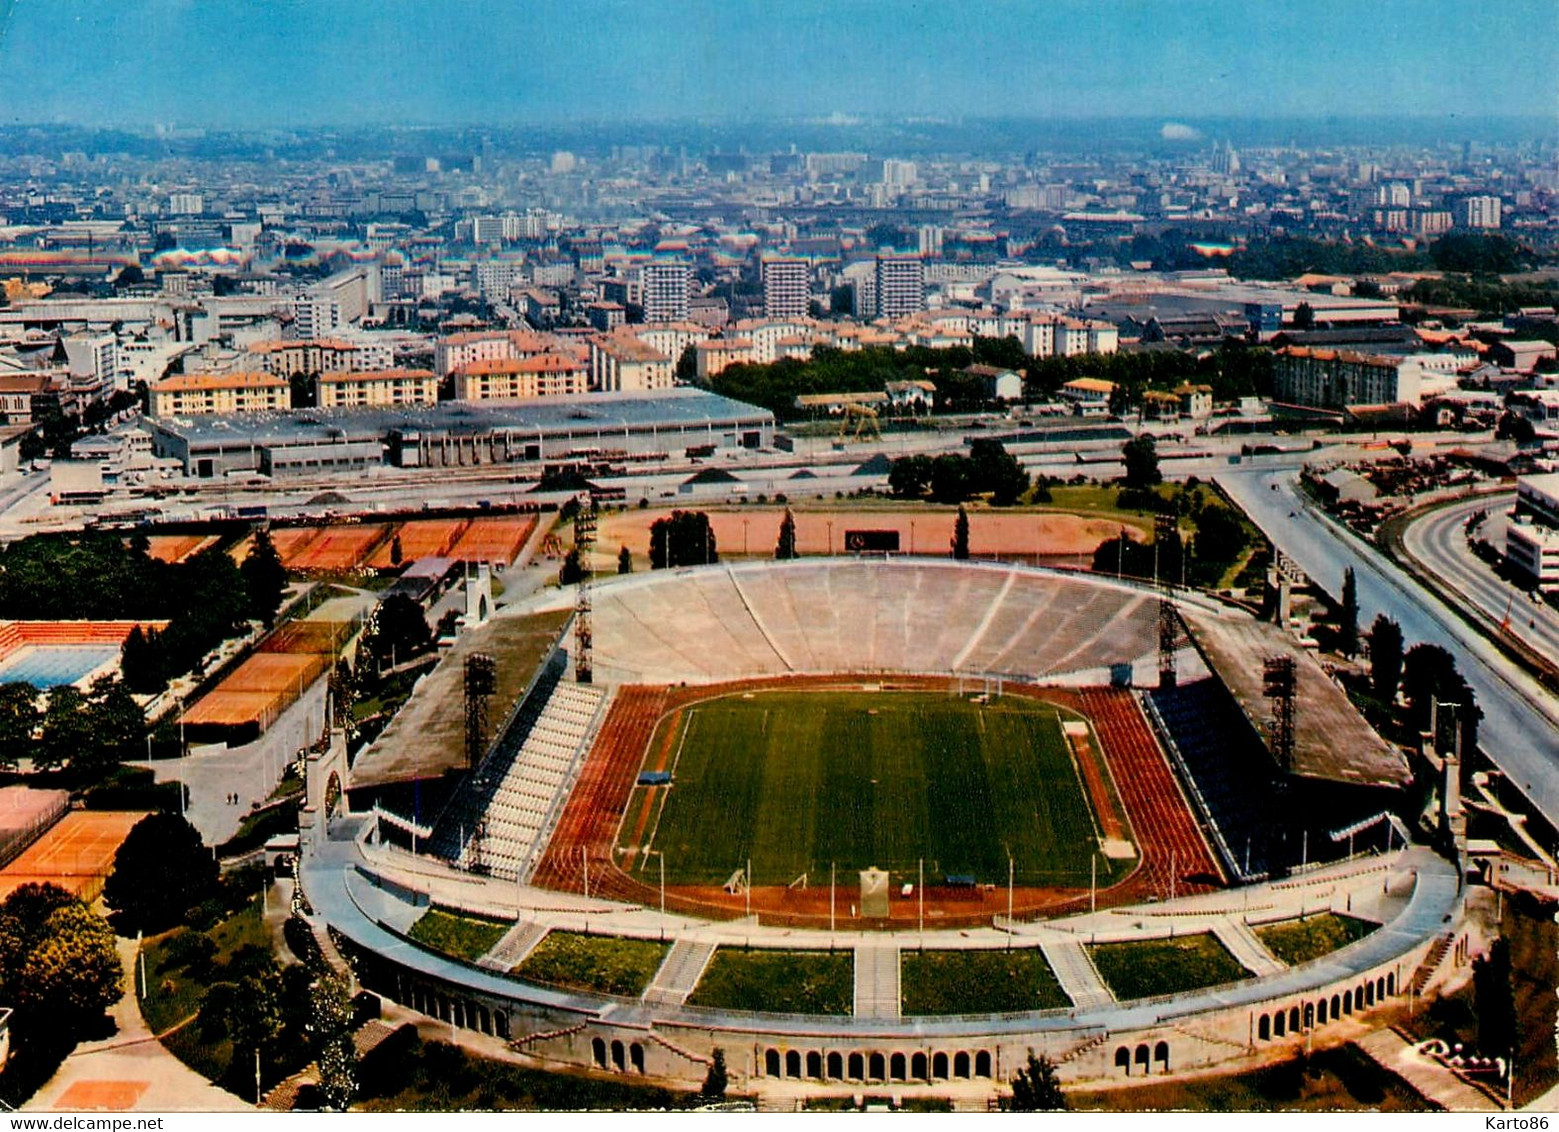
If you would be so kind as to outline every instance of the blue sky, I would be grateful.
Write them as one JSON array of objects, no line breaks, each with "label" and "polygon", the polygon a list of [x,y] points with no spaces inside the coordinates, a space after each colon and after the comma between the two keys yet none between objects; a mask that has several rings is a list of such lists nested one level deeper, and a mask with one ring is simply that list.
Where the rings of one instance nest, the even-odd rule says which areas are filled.
[{"label": "blue sky", "polygon": [[938,0],[934,3],[819,0],[0,0],[0,123],[241,126],[508,123],[619,119],[864,116],[1023,117],[1546,116],[1559,115],[1559,0],[1311,0],[1093,0]]}]

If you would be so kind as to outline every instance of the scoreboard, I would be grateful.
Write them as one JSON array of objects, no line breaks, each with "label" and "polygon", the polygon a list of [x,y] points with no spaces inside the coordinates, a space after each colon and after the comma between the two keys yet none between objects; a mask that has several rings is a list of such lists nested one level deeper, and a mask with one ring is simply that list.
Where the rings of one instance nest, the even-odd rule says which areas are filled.
[{"label": "scoreboard", "polygon": [[894,529],[847,529],[844,533],[844,545],[847,552],[857,554],[868,553],[897,553],[900,547],[900,532]]}]

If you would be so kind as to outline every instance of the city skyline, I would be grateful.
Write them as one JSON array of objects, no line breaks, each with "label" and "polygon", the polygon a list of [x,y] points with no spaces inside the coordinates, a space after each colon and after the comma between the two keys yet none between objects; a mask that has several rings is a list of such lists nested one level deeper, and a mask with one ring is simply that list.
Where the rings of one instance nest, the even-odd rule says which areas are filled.
[{"label": "city skyline", "polygon": [[1167,136],[1202,133],[1198,119],[1413,117],[1458,122],[1485,116],[1555,118],[1554,41],[1559,8],[1541,1],[1498,6],[1420,2],[1263,4],[1257,10],[1216,0],[1191,4],[1006,3],[969,11],[929,5],[801,2],[772,8],[748,4],[494,3],[243,3],[141,0],[110,6],[17,0],[0,8],[0,62],[9,78],[0,98],[0,121],[125,127],[159,125],[226,128],[444,124],[518,125],[579,121],[798,119],[848,127],[863,119],[1056,118],[1163,118]]}]

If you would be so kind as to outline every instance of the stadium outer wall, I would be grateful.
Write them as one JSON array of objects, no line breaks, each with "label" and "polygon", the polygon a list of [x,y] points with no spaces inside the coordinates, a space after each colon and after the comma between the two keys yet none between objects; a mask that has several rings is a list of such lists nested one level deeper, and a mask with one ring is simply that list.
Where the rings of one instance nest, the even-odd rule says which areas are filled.
[{"label": "stadium outer wall", "polygon": [[[970,1082],[985,1078],[992,1087],[1010,1079],[1031,1051],[1051,1057],[1063,1083],[1095,1083],[1250,1064],[1358,1036],[1360,1016],[1405,1002],[1443,957],[1460,899],[1453,866],[1421,849],[1397,855],[1396,871],[1411,874],[1415,892],[1407,911],[1375,934],[1390,954],[1352,964],[1342,952],[1265,979],[1097,1008],[995,1015],[883,1019],[741,1013],[566,992],[532,985],[425,951],[375,919],[372,901],[394,894],[426,903],[432,883],[425,864],[357,846],[354,838],[305,865],[304,886],[365,988],[450,1025],[503,1039],[511,1051],[539,1063],[692,1088],[701,1083],[714,1049],[725,1051],[734,1089],[760,1089],[773,1078],[912,1089],[931,1095],[963,1080],[957,1069],[966,1063]],[[472,913],[505,914],[497,906],[445,892],[436,899],[439,906]],[[347,874],[361,877],[364,893],[348,894]],[[931,1080],[910,1079],[922,1056]],[[829,1072],[833,1054],[844,1068],[837,1078]],[[893,1078],[898,1056],[903,1058],[905,1078]],[[793,1052],[801,1070],[790,1074]],[[1117,1066],[1123,1049],[1129,1066]]]}]

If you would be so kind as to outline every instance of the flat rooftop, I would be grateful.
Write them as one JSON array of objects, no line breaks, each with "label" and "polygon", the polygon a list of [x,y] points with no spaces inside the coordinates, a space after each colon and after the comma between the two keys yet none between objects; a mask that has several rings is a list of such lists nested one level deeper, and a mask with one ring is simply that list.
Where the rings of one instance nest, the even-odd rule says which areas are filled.
[{"label": "flat rooftop", "polygon": [[679,387],[654,394],[603,393],[574,398],[551,398],[493,404],[450,401],[422,407],[331,409],[317,408],[247,413],[171,416],[155,421],[157,429],[199,443],[232,442],[285,445],[381,439],[393,430],[433,433],[479,434],[488,432],[545,433],[615,432],[635,428],[695,426],[736,421],[773,424],[773,416],[768,410],[702,390]]},{"label": "flat rooftop", "polygon": [[489,719],[496,730],[532,679],[572,612],[566,609],[524,616],[500,613],[484,625],[463,634],[432,671],[422,678],[413,694],[377,739],[357,757],[351,772],[351,787],[372,787],[436,777],[465,766],[464,659],[472,653],[487,653],[496,659],[497,690],[490,704]]},{"label": "flat rooftop", "polygon": [[1293,773],[1304,777],[1366,786],[1399,787],[1411,782],[1411,773],[1402,752],[1378,736],[1310,653],[1295,643],[1275,625],[1257,620],[1190,615],[1186,619],[1194,642],[1270,747],[1270,703],[1263,690],[1263,665],[1269,657],[1290,656],[1296,660],[1295,744]]}]

